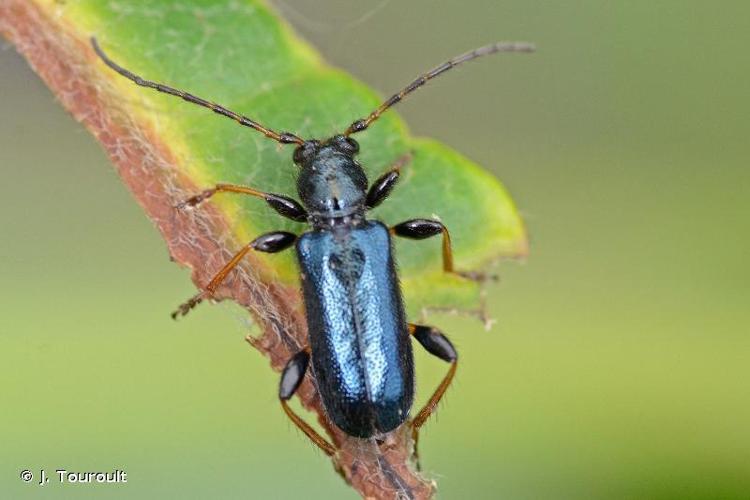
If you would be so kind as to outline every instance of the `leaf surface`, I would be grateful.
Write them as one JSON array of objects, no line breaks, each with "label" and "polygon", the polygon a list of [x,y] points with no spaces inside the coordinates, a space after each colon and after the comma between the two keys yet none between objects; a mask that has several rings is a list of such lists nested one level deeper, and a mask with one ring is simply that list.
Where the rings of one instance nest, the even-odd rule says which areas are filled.
[{"label": "leaf surface", "polygon": [[[181,2],[79,0],[75,2],[5,0],[0,7],[0,30],[13,41],[74,116],[85,124],[105,146],[126,183],[165,237],[175,261],[192,268],[195,284],[203,286],[234,252],[257,235],[272,230],[304,231],[307,226],[281,218],[257,198],[223,194],[189,212],[174,210],[176,203],[216,183],[246,184],[264,191],[296,196],[292,146],[281,146],[257,133],[200,107],[139,87],[107,68],[92,52],[88,40],[93,34],[111,58],[140,76],[179,88],[249,116],[275,130],[288,130],[304,138],[325,138],[343,131],[354,119],[368,115],[383,99],[344,72],[331,68],[262,2],[248,0]],[[495,178],[458,153],[432,140],[412,137],[397,112],[389,111],[367,131],[356,136],[361,145],[360,160],[371,182],[404,154],[412,154],[391,197],[370,215],[390,225],[415,217],[439,217],[451,231],[456,269],[477,271],[498,258],[523,256],[528,248],[523,224],[507,192]],[[251,255],[217,297],[231,298],[249,309],[263,328],[263,336],[250,342],[270,357],[276,370],[306,341],[293,251],[274,255]],[[345,478],[364,495],[382,488],[410,488],[415,497],[428,496],[433,487],[408,468],[409,440],[402,429],[394,434],[389,448],[370,455],[325,421],[312,384],[307,381],[301,388],[302,403],[315,412],[342,451],[335,461]],[[480,298],[477,283],[442,273],[439,237],[422,242],[397,241],[396,251],[408,311],[412,317],[425,307],[475,308]],[[405,82],[427,67],[403,75]],[[359,460],[359,472],[351,465]]]}]

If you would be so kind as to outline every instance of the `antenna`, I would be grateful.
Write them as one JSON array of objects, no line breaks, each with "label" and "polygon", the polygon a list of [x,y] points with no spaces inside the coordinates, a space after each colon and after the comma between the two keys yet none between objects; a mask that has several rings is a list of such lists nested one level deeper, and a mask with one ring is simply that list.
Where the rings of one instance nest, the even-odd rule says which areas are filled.
[{"label": "antenna", "polygon": [[287,132],[276,132],[245,116],[239,114],[224,107],[188,93],[163,84],[146,80],[117,64],[105,54],[99,45],[95,37],[91,37],[92,48],[105,64],[118,73],[140,86],[151,88],[160,92],[179,97],[188,102],[210,109],[220,115],[233,119],[241,125],[257,130],[266,136],[282,144],[288,144],[292,143],[301,145],[305,142],[297,135]]},{"label": "antenna", "polygon": [[345,136],[365,130],[386,111],[412,92],[423,86],[430,80],[461,64],[483,56],[501,52],[518,52],[527,53],[535,51],[535,45],[525,42],[499,42],[487,45],[465,53],[443,63],[418,77],[399,92],[393,95],[382,104],[366,118],[357,120],[350,125],[344,133]]}]

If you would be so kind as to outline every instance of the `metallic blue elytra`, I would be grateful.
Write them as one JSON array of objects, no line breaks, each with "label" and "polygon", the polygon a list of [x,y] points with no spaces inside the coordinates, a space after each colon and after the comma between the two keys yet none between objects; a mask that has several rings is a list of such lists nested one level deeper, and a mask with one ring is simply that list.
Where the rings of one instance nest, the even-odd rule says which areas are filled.
[{"label": "metallic blue elytra", "polygon": [[414,391],[412,351],[395,268],[388,229],[378,221],[363,221],[358,227],[339,226],[326,231],[315,231],[303,234],[296,244],[301,273],[314,374],[328,417],[348,435],[364,438],[393,430],[406,419],[412,404]]}]

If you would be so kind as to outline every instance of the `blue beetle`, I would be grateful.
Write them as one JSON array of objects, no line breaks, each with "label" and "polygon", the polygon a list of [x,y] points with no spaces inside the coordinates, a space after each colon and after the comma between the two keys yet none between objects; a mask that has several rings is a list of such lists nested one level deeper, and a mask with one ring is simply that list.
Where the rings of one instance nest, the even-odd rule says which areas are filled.
[{"label": "blue beetle", "polygon": [[269,193],[245,186],[218,184],[181,203],[178,207],[194,207],[219,192],[241,193],[261,198],[280,215],[310,225],[312,230],[299,236],[281,230],[261,235],[243,248],[209,283],[202,292],[180,306],[173,316],[183,315],[212,294],[247,253],[253,251],[275,253],[296,245],[308,330],[308,345],[290,358],[281,376],[279,398],[286,414],[326,454],[333,455],[337,449],[293,412],[287,403],[299,387],[312,360],[312,372],[328,418],[346,434],[360,438],[378,437],[395,429],[408,419],[414,396],[414,368],[410,336],[414,337],[427,351],[450,364],[447,374],[426,404],[411,421],[416,456],[417,433],[433,411],[452,381],[457,367],[457,353],[448,338],[432,327],[407,323],[392,248],[392,235],[420,240],[442,234],[443,267],[446,272],[454,272],[449,231],[439,220],[412,219],[389,228],[381,222],[367,219],[366,213],[386,199],[397,181],[407,154],[371,185],[356,158],[360,146],[350,136],[366,129],[388,109],[431,79],[460,64],[482,56],[499,52],[531,52],[532,44],[503,42],[488,45],[451,59],[420,76],[366,117],[355,121],[345,131],[326,140],[305,140],[292,133],[274,131],[249,118],[207,100],[162,84],[146,80],[122,67],[109,58],[92,37],[93,49],[107,66],[139,85],[176,96],[230,118],[282,144],[296,144],[293,160],[300,169],[296,186],[301,203],[287,196]]}]

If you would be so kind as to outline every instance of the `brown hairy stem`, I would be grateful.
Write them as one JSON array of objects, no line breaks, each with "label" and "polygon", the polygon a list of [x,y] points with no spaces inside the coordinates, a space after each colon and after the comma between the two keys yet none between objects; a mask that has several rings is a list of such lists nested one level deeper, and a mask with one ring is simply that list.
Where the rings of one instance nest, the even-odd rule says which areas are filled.
[{"label": "brown hairy stem", "polygon": [[[163,236],[174,261],[191,269],[193,282],[198,286],[209,281],[213,275],[244,243],[232,239],[231,222],[224,214],[207,204],[201,210],[181,211],[173,207],[199,190],[179,168],[170,146],[161,140],[148,122],[133,115],[122,101],[115,98],[109,78],[96,64],[97,59],[88,42],[89,34],[76,32],[62,17],[54,16],[31,0],[0,0],[0,31],[17,49],[52,90],[66,109],[101,142],[124,182]],[[319,421],[340,451],[332,458],[335,469],[365,498],[430,498],[434,490],[434,484],[413,471],[411,463],[412,442],[405,426],[391,433],[382,441],[353,439],[345,435],[326,420],[315,389],[308,376],[298,393],[304,407],[317,415]],[[280,371],[288,359],[306,343],[306,329],[298,288],[276,284],[259,261],[250,257],[239,267],[234,279],[216,291],[215,298],[233,300],[247,309],[263,331],[259,338],[247,337],[250,344],[268,357],[274,370]],[[285,418],[280,407],[279,418]]]}]

